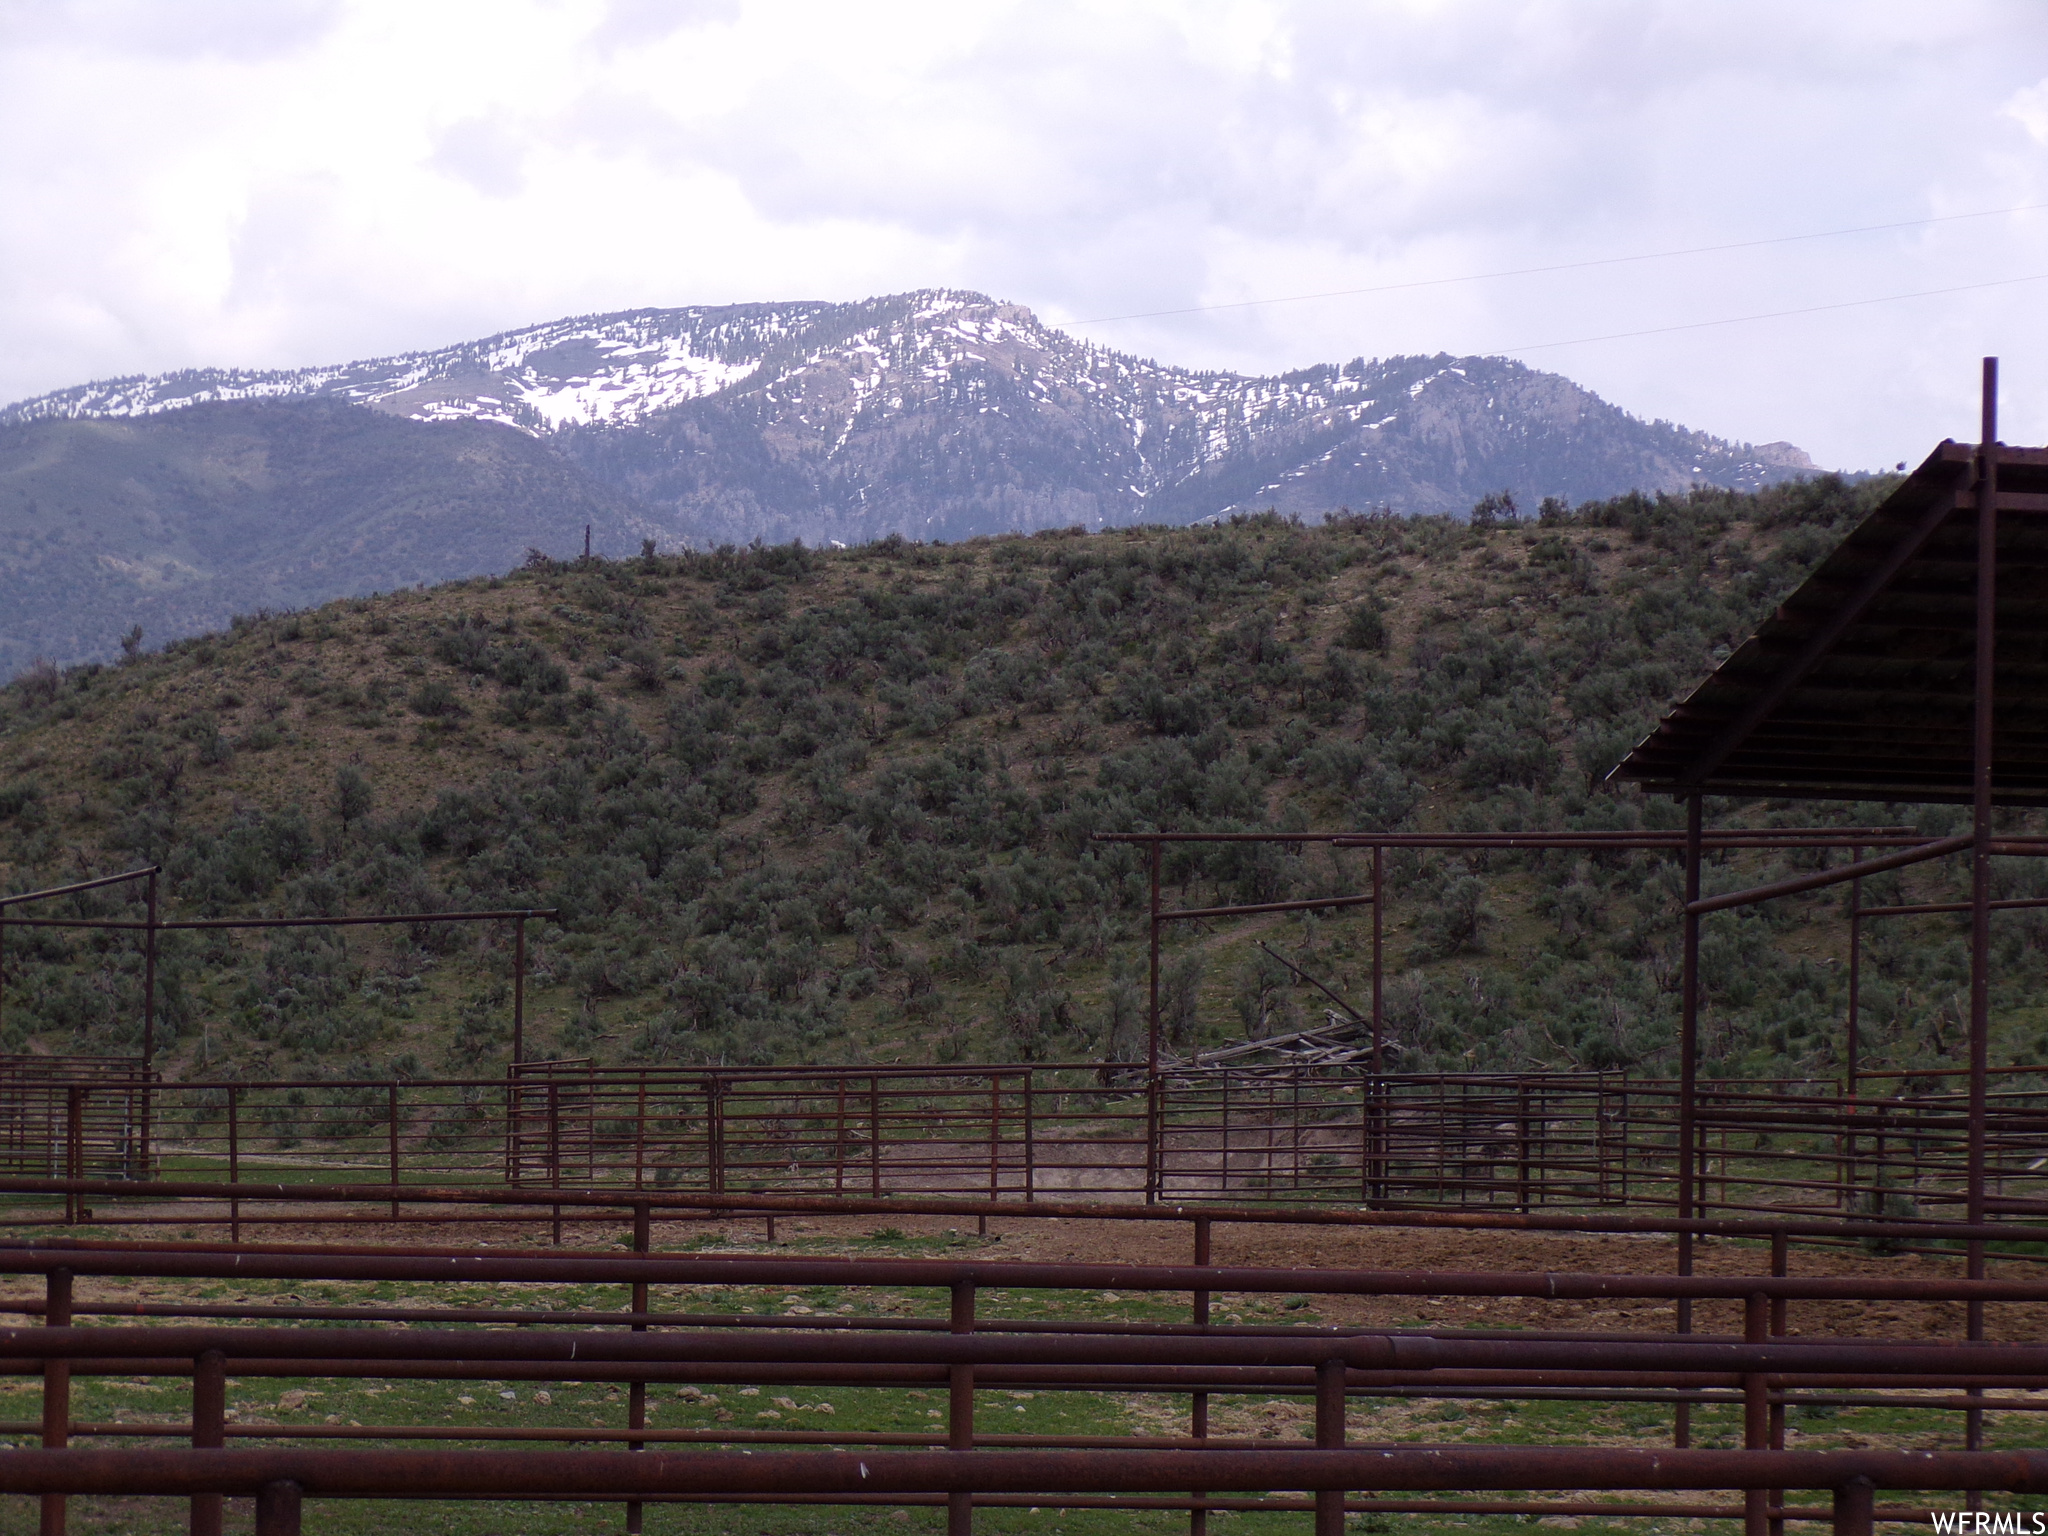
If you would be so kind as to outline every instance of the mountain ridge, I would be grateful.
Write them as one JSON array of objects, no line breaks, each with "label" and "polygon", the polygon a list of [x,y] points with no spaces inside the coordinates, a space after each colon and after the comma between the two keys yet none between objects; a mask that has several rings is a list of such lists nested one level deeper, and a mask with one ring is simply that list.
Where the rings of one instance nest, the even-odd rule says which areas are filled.
[{"label": "mountain ridge", "polygon": [[[1362,357],[1265,376],[1176,367],[1072,337],[1022,307],[967,290],[929,289],[842,305],[820,301],[634,310],[564,318],[442,348],[298,370],[193,370],[84,384],[0,408],[0,424],[61,416],[134,416],[227,399],[327,396],[422,420],[490,420],[557,443],[568,458],[634,492],[671,522],[675,539],[825,534],[830,523],[863,538],[930,528],[949,536],[1150,520],[1177,522],[1247,510],[1262,497],[1285,513],[1387,504],[1405,512],[1459,511],[1488,490],[1583,500],[1627,489],[1678,491],[1697,481],[1746,490],[1817,467],[1791,443],[1740,444],[1665,422],[1643,422],[1562,378],[1504,358]],[[872,519],[864,509],[877,496],[911,503],[918,471],[949,470],[994,451],[972,494]],[[962,415],[1010,417],[1008,430],[965,431]],[[1590,464],[1567,463],[1590,435],[1601,440]],[[938,428],[937,454],[916,450]]]},{"label": "mountain ridge", "polygon": [[[1486,497],[1576,504],[1635,490],[1677,494],[1699,483],[1746,491],[1817,471],[1792,444],[1740,444],[1667,422],[1645,422],[1562,377],[1502,357],[1362,357],[1267,376],[1175,367],[1067,335],[1022,306],[966,290],[928,289],[842,304],[819,300],[625,311],[551,321],[441,348],[297,370],[201,369],[88,383],[0,407],[0,603],[16,616],[0,637],[0,676],[39,653],[63,661],[103,658],[135,622],[158,639],[221,623],[234,612],[509,569],[530,543],[566,555],[589,524],[600,553],[761,543],[862,544],[895,534],[933,542],[1077,526],[1182,525],[1269,510],[1311,521],[1344,509],[1461,514]],[[184,545],[261,507],[257,538],[195,562]],[[255,493],[236,467],[254,453],[299,475]],[[119,452],[102,461],[93,424],[126,423]],[[365,558],[395,528],[410,562]],[[214,583],[204,603],[165,597],[201,579]],[[65,583],[51,588],[53,539],[68,550]],[[290,570],[336,572],[331,585],[299,581]]]}]

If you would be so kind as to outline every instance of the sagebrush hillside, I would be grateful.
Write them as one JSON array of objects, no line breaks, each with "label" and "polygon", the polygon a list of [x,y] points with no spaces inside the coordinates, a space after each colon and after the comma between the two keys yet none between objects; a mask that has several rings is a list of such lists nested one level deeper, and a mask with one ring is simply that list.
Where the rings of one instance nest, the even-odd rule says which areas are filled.
[{"label": "sagebrush hillside", "polygon": [[[172,913],[323,913],[528,905],[560,907],[560,925],[535,925],[530,1029],[537,1051],[630,1063],[1126,1058],[1141,1050],[1144,880],[1138,855],[1089,835],[1125,829],[1626,827],[1675,824],[1675,808],[1598,785],[1599,775],[1887,489],[1826,479],[1756,492],[1620,498],[1517,522],[1345,517],[1314,527],[1265,516],[1219,526],[810,550],[795,545],[560,565],[258,619],[115,666],[31,673],[0,694],[0,888],[18,890],[160,859]],[[1674,1019],[1676,865],[1636,853],[1394,857],[1390,860],[1389,1011],[1404,1067],[1663,1067]],[[500,1070],[508,1047],[509,934],[451,927],[166,940],[164,1033],[173,1074]],[[1830,1067],[1842,999],[1838,892],[1710,923],[1707,1040],[1716,1071]],[[1276,917],[1171,936],[1166,1009],[1175,1048],[1318,1021],[1321,1000],[1253,945],[1263,940],[1352,997],[1364,998],[1367,917]],[[0,1047],[52,1051],[134,1050],[138,965],[132,938],[9,929]],[[1919,1063],[1955,1050],[1960,930],[1933,918],[1882,927],[1865,974],[1868,1055]],[[1168,856],[1173,902],[1266,900],[1359,888],[1361,856],[1215,845]],[[2007,966],[2002,1055],[2040,1050],[2024,967]],[[1881,807],[1713,807],[1753,823],[1899,820]],[[2048,930],[2033,913],[2000,929],[2015,960]],[[1926,866],[1868,887],[1935,892],[1950,875]],[[1755,856],[1708,873],[1728,885],[1769,872]]]}]

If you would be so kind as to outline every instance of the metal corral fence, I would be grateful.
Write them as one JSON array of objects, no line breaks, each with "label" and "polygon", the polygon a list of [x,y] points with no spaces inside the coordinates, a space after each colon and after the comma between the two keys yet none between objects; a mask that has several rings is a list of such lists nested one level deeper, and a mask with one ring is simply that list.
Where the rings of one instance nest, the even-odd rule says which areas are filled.
[{"label": "metal corral fence", "polygon": [[[145,1083],[130,1063],[0,1059],[0,1177],[427,1184],[533,1188],[603,1186],[699,1193],[1319,1204],[1455,1210],[1613,1209],[1676,1211],[1679,1085],[1617,1074],[1371,1076],[1341,1069],[1187,1068],[1132,1082],[1093,1064],[904,1069],[610,1069],[583,1062],[525,1063],[503,1079]],[[1854,1100],[1833,1080],[1707,1081],[1695,1094],[1699,1214],[1911,1218],[1961,1215],[1967,1174],[1968,1099],[1939,1074],[1900,1075],[1894,1096],[1876,1097],[1868,1072]],[[2016,1217],[2048,1215],[2048,1088],[2034,1068],[1995,1074],[1986,1141],[1987,1214]]]},{"label": "metal corral fence", "polygon": [[[304,1498],[583,1498],[625,1503],[629,1531],[647,1501],[945,1505],[956,1534],[989,1505],[1189,1509],[1196,1528],[1210,1510],[1313,1509],[1318,1536],[1339,1531],[1346,1511],[1741,1517],[1750,1536],[1786,1520],[1828,1520],[1847,1536],[1882,1518],[1923,1518],[1924,1508],[1878,1508],[1876,1489],[2048,1491],[2048,1454],[1976,1450],[1986,1415],[2048,1412],[2048,1346],[1899,1342],[1791,1334],[1793,1310],[1817,1302],[1959,1302],[1974,1311],[2048,1304],[2048,1282],[1416,1272],[653,1254],[647,1209],[636,1212],[632,1254],[45,1242],[0,1244],[0,1273],[42,1279],[41,1292],[0,1298],[0,1311],[41,1318],[42,1327],[0,1329],[0,1375],[42,1378],[42,1415],[0,1427],[43,1446],[0,1456],[0,1491],[44,1496],[44,1530],[63,1531],[66,1493],[172,1494],[191,1499],[191,1530],[218,1536],[222,1495],[257,1495],[259,1533],[296,1536]],[[1275,1296],[1651,1299],[1736,1308],[1740,1333],[1499,1332],[1241,1324],[1214,1316],[1218,1297]],[[606,1423],[564,1403],[559,1424],[237,1423],[227,1409],[228,1379],[625,1384],[629,1394]],[[1674,1412],[1675,1450],[1408,1444],[1351,1449],[1374,1438],[1374,1402],[1416,1400],[1663,1404]],[[890,1389],[945,1401],[928,1429],[650,1424],[648,1388],[729,1385]],[[80,1295],[79,1279],[211,1280],[497,1287],[488,1306],[473,1296],[311,1305],[298,1297],[147,1300]],[[1133,1393],[1161,1403],[1164,1423],[1135,1436],[1008,1432],[988,1410],[1016,1393]],[[1910,1451],[1784,1451],[1787,1410],[1879,1405],[1926,1414]],[[981,1298],[1027,1292],[1048,1303],[1104,1289],[1190,1299],[1186,1322],[1030,1321],[988,1314]],[[924,1288],[936,1303],[924,1317],[855,1307],[736,1313],[693,1308],[696,1287],[844,1287],[849,1298]],[[73,1378],[190,1379],[187,1418],[97,1422],[73,1418]],[[1311,1402],[1313,1449],[1210,1433],[1211,1405],[1246,1398]],[[503,1286],[617,1285],[622,1311],[519,1307]],[[1741,1490],[1741,1503],[1544,1501],[1537,1490]],[[1716,1404],[1740,1408],[1742,1449],[1687,1449],[1689,1411]],[[75,1450],[86,1441],[184,1441],[177,1452]],[[506,1450],[398,1451],[391,1443],[502,1444]],[[1431,1491],[1508,1494],[1488,1501],[1416,1498]],[[535,1449],[577,1443],[628,1452]],[[1939,1447],[1959,1426],[1967,1451]]]},{"label": "metal corral fence", "polygon": [[124,1057],[18,1056],[0,1058],[0,1167],[10,1173],[49,1177],[78,1176],[86,1171],[102,1176],[140,1178],[148,1176],[142,1121],[143,1088],[149,1079],[138,1060]]}]

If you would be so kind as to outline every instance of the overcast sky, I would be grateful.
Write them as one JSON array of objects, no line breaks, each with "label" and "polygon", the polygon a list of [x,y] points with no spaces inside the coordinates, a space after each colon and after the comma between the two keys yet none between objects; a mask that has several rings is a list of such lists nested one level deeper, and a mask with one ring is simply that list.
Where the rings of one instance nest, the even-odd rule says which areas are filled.
[{"label": "overcast sky", "polygon": [[[1178,363],[1268,371],[1360,355],[1515,352],[1634,411],[1753,441],[1792,439],[1831,467],[1877,467],[1975,433],[1978,357],[2005,357],[2005,440],[2048,442],[2048,280],[2048,235],[2048,210],[1952,218],[2048,202],[2048,7],[2037,0],[1552,0],[1124,0],[912,3],[762,0],[0,0],[0,401],[99,377],[201,365],[291,366],[443,344],[570,313],[966,286],[1015,300],[1102,342]],[[1554,272],[1129,320],[1112,318],[1939,218],[1911,227]],[[1896,302],[1564,346],[1541,345],[1997,282]]]}]

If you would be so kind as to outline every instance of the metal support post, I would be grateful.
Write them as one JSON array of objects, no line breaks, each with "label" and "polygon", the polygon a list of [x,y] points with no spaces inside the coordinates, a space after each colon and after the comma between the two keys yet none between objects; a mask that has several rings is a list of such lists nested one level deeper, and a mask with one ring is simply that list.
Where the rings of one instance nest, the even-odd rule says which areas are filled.
[{"label": "metal support post", "polygon": [[1036,1068],[1024,1072],[1023,1105],[1024,1199],[1028,1203],[1035,1201],[1036,1138],[1035,1131],[1036,1099]]},{"label": "metal support post", "polygon": [[1874,1528],[1875,1488],[1870,1478],[1858,1477],[1849,1480],[1834,1490],[1832,1536],[1873,1536]]},{"label": "metal support post", "polygon": [[[646,1429],[647,1383],[634,1380],[628,1387],[628,1428],[635,1431]],[[649,1204],[638,1203],[633,1208],[633,1252],[647,1254],[651,1246],[651,1214]],[[625,1505],[625,1526],[628,1536],[639,1536],[643,1529],[644,1504],[634,1499]],[[649,1309],[649,1285],[642,1280],[631,1284],[630,1303],[633,1313],[644,1315]],[[646,1443],[638,1440],[627,1443],[628,1452],[644,1451]],[[633,1333],[647,1332],[645,1321],[636,1321],[631,1326]]]},{"label": "metal support post", "polygon": [[393,1191],[390,1209],[391,1218],[395,1222],[400,1218],[400,1202],[396,1193],[401,1180],[400,1147],[400,1112],[398,1083],[394,1080],[388,1086],[387,1104],[388,1120],[388,1158],[389,1176]]},{"label": "metal support post", "polygon": [[[230,1085],[227,1089],[227,1127],[228,1177],[230,1185],[237,1185],[239,1181],[239,1109],[240,1089],[238,1085]],[[230,1198],[229,1205],[231,1243],[240,1243],[240,1199]]]},{"label": "metal support post", "polygon": [[[1001,1074],[992,1072],[990,1076],[990,1094],[989,1109],[987,1198],[993,1202],[1000,1196],[1001,1115]],[[986,1236],[986,1215],[978,1220],[978,1234]]]},{"label": "metal support post", "polygon": [[[1316,1369],[1315,1424],[1317,1449],[1340,1450],[1345,1444],[1347,1366],[1340,1356],[1323,1362]],[[1314,1536],[1344,1536],[1344,1489],[1337,1488],[1315,1491]]]},{"label": "metal support post", "polygon": [[1161,1044],[1160,990],[1161,872],[1162,843],[1154,839],[1149,849],[1149,914],[1147,1071],[1145,1201],[1149,1204],[1157,1199],[1161,1164],[1159,1101],[1159,1063]]},{"label": "metal support post", "polygon": [[133,1176],[148,1179],[153,1171],[153,1089],[156,1010],[156,979],[158,948],[158,874],[153,868],[146,877],[146,921],[144,951],[144,995],[140,1124],[140,1171]]},{"label": "metal support post", "polygon": [[[1211,1264],[1211,1218],[1197,1215],[1193,1224],[1193,1263],[1197,1268]],[[1190,1438],[1200,1441],[1208,1438],[1209,1393],[1196,1391],[1190,1398]],[[1206,1330],[1210,1327],[1211,1293],[1205,1289],[1192,1292],[1192,1322],[1198,1328]],[[1189,1536],[1205,1536],[1208,1529],[1207,1510],[1199,1505],[1190,1511]],[[1193,1495],[1198,1501],[1203,1495],[1197,1489]]]},{"label": "metal support post", "polygon": [[[81,1085],[67,1087],[64,1166],[66,1179],[78,1180],[85,1178],[84,1119],[85,1090]],[[84,1205],[84,1197],[76,1192],[66,1192],[66,1220],[68,1224],[75,1224],[87,1218],[88,1213]]]},{"label": "metal support post", "polygon": [[[1769,1377],[1761,1373],[1745,1373],[1742,1378],[1744,1410],[1744,1449],[1754,1451],[1768,1448],[1770,1433]],[[1773,1499],[1772,1491],[1761,1488],[1744,1489],[1744,1536],[1768,1536],[1770,1522],[1768,1512]],[[1767,1343],[1770,1297],[1756,1292],[1745,1299],[1745,1342],[1751,1344]]]},{"label": "metal support post", "polygon": [[1160,981],[1161,844],[1155,840],[1149,845],[1149,912],[1147,1077],[1157,1076],[1161,1041]]},{"label": "metal support post", "polygon": [[[1854,1215],[1858,1183],[1857,1170],[1858,1144],[1856,1121],[1860,1089],[1859,1078],[1861,1057],[1860,1006],[1861,941],[1863,909],[1862,879],[1851,882],[1844,1073],[1844,1087],[1847,1130],[1841,1144],[1842,1165],[1840,1175],[1842,1194],[1838,1202],[1845,1215]],[[1861,847],[1851,849],[1851,863],[1862,862]],[[1871,1214],[1882,1218],[1881,1208]]]},{"label": "metal support post", "polygon": [[[1782,1393],[1774,1393],[1769,1407],[1768,1424],[1768,1448],[1782,1451],[1785,1447],[1786,1411]],[[1769,1309],[1768,1338],[1783,1338],[1788,1332],[1788,1299],[1781,1294],[1772,1297]],[[1772,1271],[1773,1277],[1782,1278],[1789,1274],[1788,1237],[1783,1229],[1776,1229],[1771,1236]],[[1784,1536],[1785,1520],[1780,1514],[1769,1521],[1769,1536]],[[1773,1490],[1767,1502],[1774,1508],[1783,1509],[1785,1490]]]},{"label": "metal support post", "polygon": [[[880,1084],[878,1074],[870,1077],[869,1092],[869,1162],[871,1198],[880,1198],[883,1190],[882,1155],[883,1133]],[[722,1190],[722,1177],[714,1186]]]},{"label": "metal support post", "polygon": [[1383,939],[1384,933],[1383,846],[1375,844],[1372,849],[1372,934],[1371,969],[1372,1074],[1376,1079],[1384,1073],[1383,1044]]},{"label": "metal support post", "polygon": [[847,1081],[843,1076],[838,1079],[833,1165],[835,1194],[843,1195],[845,1191],[845,1177],[847,1157]]},{"label": "metal support post", "polygon": [[1530,1096],[1527,1083],[1517,1086],[1516,1113],[1517,1182],[1517,1211],[1525,1215],[1530,1205],[1531,1157],[1529,1142],[1530,1122]]},{"label": "metal support post", "polygon": [[[974,1366],[962,1363],[949,1367],[948,1448],[955,1451],[971,1451],[974,1445],[975,1379]],[[951,1288],[949,1331],[955,1334],[973,1333],[976,1302],[976,1284],[971,1280],[956,1281]],[[949,1491],[947,1536],[971,1536],[973,1525],[973,1502],[970,1490]]]},{"label": "metal support post", "polygon": [[[1991,861],[1996,643],[1997,503],[1997,358],[1983,359],[1982,413],[1977,492],[1976,642],[1974,663],[1973,806],[1971,865],[1971,946],[1966,1220],[1974,1226],[1984,1222],[1988,1093]],[[1985,1277],[1985,1248],[1981,1237],[1967,1243],[1967,1273],[1972,1280]],[[1966,1411],[1966,1443],[1969,1450],[1982,1449],[1983,1410],[1974,1408]],[[1973,1342],[1984,1337],[1983,1304],[1968,1302],[1968,1336]],[[1971,1494],[1969,1508],[1980,1508],[1980,1496]]]},{"label": "metal support post", "polygon": [[[550,1187],[560,1189],[562,1185],[561,1162],[561,1123],[559,1085],[551,1077],[546,1086],[547,1150]],[[562,1207],[556,1203],[552,1208],[551,1241],[558,1247],[562,1240]]]},{"label": "metal support post", "polygon": [[1160,1077],[1155,1074],[1148,1079],[1146,1101],[1146,1134],[1147,1152],[1145,1204],[1158,1203],[1161,1197],[1164,1168],[1164,1093]]},{"label": "metal support post", "polygon": [[276,1481],[263,1486],[257,1498],[255,1536],[301,1536],[301,1515],[302,1491],[299,1483],[288,1481]]},{"label": "metal support post", "polygon": [[637,1086],[636,1104],[633,1182],[635,1189],[644,1188],[645,1182],[647,1143],[647,1081],[644,1073],[640,1076]]},{"label": "metal support post", "polygon": [[512,1062],[515,1067],[524,1061],[524,996],[526,972],[526,917],[523,913],[514,919],[515,941],[513,992],[513,1019]]},{"label": "metal support post", "polygon": [[[64,1449],[69,1445],[71,1361],[53,1358],[44,1360],[41,1443],[45,1449]],[[73,1276],[68,1269],[56,1268],[47,1273],[44,1326],[68,1328],[72,1325]],[[40,1501],[40,1536],[66,1536],[69,1502],[64,1494],[43,1494]]]},{"label": "metal support post", "polygon": [[[225,1355],[217,1350],[208,1350],[195,1357],[192,1393],[192,1446],[196,1451],[224,1448],[226,1369]],[[223,1497],[217,1493],[201,1493],[190,1496],[189,1536],[223,1536]]]},{"label": "metal support post", "polygon": [[[1700,898],[1702,850],[1702,797],[1696,792],[1687,797],[1681,991],[1680,1072],[1676,1157],[1678,1214],[1681,1221],[1689,1222],[1697,1216],[1695,1141],[1695,1100],[1697,1089],[1699,953],[1700,916],[1689,909]],[[1688,1228],[1678,1235],[1678,1274],[1691,1275],[1694,1262],[1694,1233]],[[1682,1402],[1675,1409],[1674,1446],[1681,1449],[1689,1447],[1691,1404]],[[1681,1299],[1676,1302],[1676,1332],[1687,1335],[1692,1331],[1691,1300]]]}]

